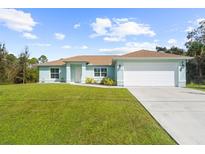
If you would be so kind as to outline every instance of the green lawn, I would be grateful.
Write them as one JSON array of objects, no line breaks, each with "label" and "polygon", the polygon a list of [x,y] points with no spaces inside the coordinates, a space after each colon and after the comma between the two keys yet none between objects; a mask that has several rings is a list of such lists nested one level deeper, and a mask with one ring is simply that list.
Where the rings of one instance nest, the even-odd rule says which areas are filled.
[{"label": "green lawn", "polygon": [[190,88],[196,89],[200,90],[205,91],[205,85],[195,84],[191,83],[193,84],[188,84],[187,87]]},{"label": "green lawn", "polygon": [[0,85],[0,144],[176,144],[162,128],[158,124],[141,105],[128,91],[127,89],[108,89],[89,87],[76,86],[65,84],[28,84],[26,85]]}]

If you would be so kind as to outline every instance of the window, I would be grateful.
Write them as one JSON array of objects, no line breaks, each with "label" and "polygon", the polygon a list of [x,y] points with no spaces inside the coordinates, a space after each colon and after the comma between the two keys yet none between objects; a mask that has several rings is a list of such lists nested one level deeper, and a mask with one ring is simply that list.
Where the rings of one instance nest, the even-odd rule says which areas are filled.
[{"label": "window", "polygon": [[54,79],[59,79],[59,68],[51,68],[50,73],[51,71],[51,78]]},{"label": "window", "polygon": [[107,77],[107,68],[101,68],[101,76],[103,77]]},{"label": "window", "polygon": [[94,68],[94,76],[96,77],[100,77],[100,68]]},{"label": "window", "polygon": [[94,76],[97,77],[107,77],[107,68],[94,68]]}]

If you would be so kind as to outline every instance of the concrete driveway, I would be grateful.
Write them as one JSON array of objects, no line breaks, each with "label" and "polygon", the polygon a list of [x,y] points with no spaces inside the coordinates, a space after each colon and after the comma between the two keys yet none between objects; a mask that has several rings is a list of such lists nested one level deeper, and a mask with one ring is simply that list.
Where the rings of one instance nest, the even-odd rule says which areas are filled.
[{"label": "concrete driveway", "polygon": [[128,90],[136,97],[161,125],[179,144],[205,144],[205,92],[203,92],[186,88],[168,87],[129,87]]}]

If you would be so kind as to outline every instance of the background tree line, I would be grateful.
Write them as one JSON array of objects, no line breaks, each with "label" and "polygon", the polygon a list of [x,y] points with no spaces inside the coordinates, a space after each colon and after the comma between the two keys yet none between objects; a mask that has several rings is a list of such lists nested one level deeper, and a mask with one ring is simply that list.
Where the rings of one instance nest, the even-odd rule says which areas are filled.
[{"label": "background tree line", "polygon": [[157,45],[156,50],[159,52],[171,53],[179,55],[190,56],[195,58],[193,59],[188,61],[187,64],[187,82],[189,83],[191,82],[200,84],[205,83],[205,20],[204,20],[200,22],[198,27],[190,32],[188,32],[187,37],[187,41],[185,44],[187,50],[181,49],[177,47],[174,46],[169,49],[168,49],[165,47],[158,47]]},{"label": "background tree line", "polygon": [[30,58],[29,51],[28,47],[25,47],[25,49],[17,58],[15,55],[8,52],[4,43],[0,43],[0,84],[19,83],[24,83],[37,82],[38,80],[38,69],[36,65],[36,64],[48,62],[47,56],[43,55],[38,58],[32,57],[34,58]]},{"label": "background tree line", "polygon": [[[6,48],[5,44],[0,43],[0,84],[9,83],[20,83],[37,82],[38,80],[38,69],[35,65],[39,63],[44,63],[48,61],[47,57],[44,55],[40,56],[38,59],[34,57],[33,58],[29,58],[29,50],[27,46],[24,51],[17,57],[14,55],[9,53],[6,49]],[[200,22],[198,27],[187,34],[187,40],[188,40],[185,45],[187,50],[174,46],[170,48],[156,46],[156,50],[159,52],[171,53],[174,54],[194,57],[194,59],[188,61],[187,64],[187,82],[201,83],[205,83],[205,20],[204,20]]]}]

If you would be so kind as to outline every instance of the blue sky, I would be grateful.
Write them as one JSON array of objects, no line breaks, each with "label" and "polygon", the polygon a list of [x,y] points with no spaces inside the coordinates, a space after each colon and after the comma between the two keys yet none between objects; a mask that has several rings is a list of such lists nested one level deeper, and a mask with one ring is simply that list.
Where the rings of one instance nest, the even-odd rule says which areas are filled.
[{"label": "blue sky", "polygon": [[188,31],[196,27],[199,21],[205,18],[205,9],[0,9],[0,42],[6,43],[7,49],[11,52],[17,55],[23,50],[25,46],[29,46],[31,57],[38,57],[43,54],[44,54],[51,60],[67,57],[74,55],[97,54],[120,54],[135,50],[144,49],[154,50],[156,45],[169,47],[175,45],[184,48],[184,44],[186,41],[187,30]]}]

